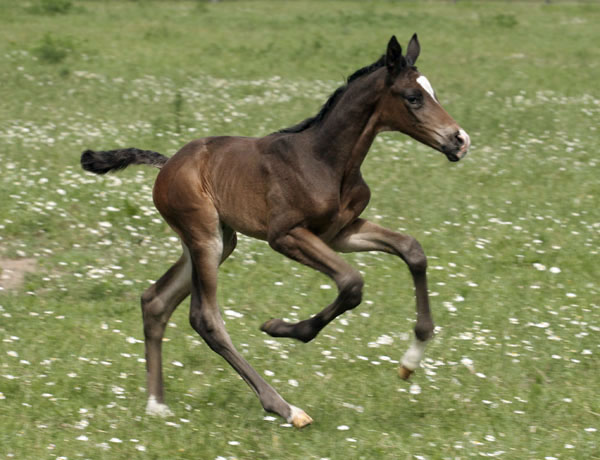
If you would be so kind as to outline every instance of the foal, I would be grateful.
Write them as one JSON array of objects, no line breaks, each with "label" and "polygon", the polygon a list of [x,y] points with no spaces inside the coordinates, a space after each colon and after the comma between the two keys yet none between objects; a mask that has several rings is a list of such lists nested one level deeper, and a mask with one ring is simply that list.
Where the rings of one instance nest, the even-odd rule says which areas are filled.
[{"label": "foal", "polygon": [[261,330],[274,337],[289,337],[308,343],[332,320],[361,302],[363,282],[361,274],[335,252],[381,251],[396,255],[406,262],[414,280],[417,316],[414,341],[402,358],[400,376],[406,379],[419,365],[427,342],[433,336],[434,326],[428,302],[425,253],[414,238],[383,228],[359,217],[369,201],[371,192],[361,176],[360,167],[376,135],[382,131],[400,131],[445,154],[450,161],[457,161],[468,153],[470,138],[441,106],[430,83],[414,66],[421,50],[416,33],[410,41],[405,56],[395,37],[390,38],[385,55],[373,64],[355,72],[344,86],[335,91],[317,115],[291,127],[261,138],[229,137],[211,137],[191,141],[170,159],[156,152],[128,149],[99,152],[88,150],[82,154],[81,163],[85,170],[100,174],[124,168],[131,164],[149,164],[161,169],[154,186],[153,197],[157,209],[182,241],[183,255],[161,278],[144,292],[141,299],[145,339],[148,394],[147,414],[172,415],[164,401],[161,356],[161,346],[166,324],[176,307],[191,293],[190,323],[212,349],[223,357],[256,393],[265,410],[279,415],[298,428],[313,422],[304,411],[286,402],[243,358],[235,348],[224,326],[217,303],[217,270],[236,247],[236,232],[267,241],[273,249],[330,277],[337,284],[338,294],[331,304],[311,318],[295,323],[273,318],[262,325]]}]

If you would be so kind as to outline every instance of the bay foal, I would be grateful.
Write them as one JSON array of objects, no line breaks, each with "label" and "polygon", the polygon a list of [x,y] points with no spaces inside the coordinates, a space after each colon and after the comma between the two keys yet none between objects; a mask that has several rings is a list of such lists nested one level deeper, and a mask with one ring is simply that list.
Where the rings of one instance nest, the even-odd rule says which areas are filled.
[{"label": "bay foal", "polygon": [[381,227],[359,217],[369,201],[370,191],[359,170],[376,135],[383,131],[400,131],[445,154],[450,161],[457,161],[468,153],[470,138],[441,106],[430,83],[414,66],[420,53],[419,42],[415,34],[410,41],[405,56],[395,36],[389,41],[386,53],[375,63],[359,70],[349,77],[347,84],[335,91],[317,115],[294,126],[261,138],[231,137],[212,137],[195,140],[187,144],[170,159],[156,152],[128,149],[99,152],[89,150],[83,153],[81,162],[84,169],[101,174],[133,164],[148,164],[161,168],[153,189],[154,203],[165,220],[180,237],[184,249],[180,259],[141,296],[146,352],[148,395],[147,413],[163,415],[172,414],[165,403],[162,375],[161,348],[166,324],[176,307],[191,293],[190,323],[212,349],[223,357],[256,393],[265,410],[279,415],[298,428],[313,422],[304,411],[286,402],[243,358],[235,348],[224,326],[217,303],[217,273],[219,266],[235,249],[237,232],[267,241],[273,249],[330,277],[337,286],[338,294],[331,304],[311,318],[295,323],[272,318],[260,328],[273,337],[289,337],[308,343],[332,320],[361,302],[363,282],[361,274],[335,252],[382,251],[397,256],[406,262],[414,280],[417,316],[414,341],[402,359],[400,373],[404,379],[419,366],[427,341],[432,338],[434,327],[428,300],[425,253],[414,238]]}]

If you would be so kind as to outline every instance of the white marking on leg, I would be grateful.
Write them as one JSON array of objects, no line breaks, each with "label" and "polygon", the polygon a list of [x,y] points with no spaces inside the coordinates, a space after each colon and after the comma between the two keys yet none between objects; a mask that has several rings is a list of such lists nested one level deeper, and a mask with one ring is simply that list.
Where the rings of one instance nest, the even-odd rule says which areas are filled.
[{"label": "white marking on leg", "polygon": [[169,417],[174,415],[172,411],[171,411],[166,404],[161,403],[157,402],[156,397],[151,395],[148,400],[146,408],[146,414],[148,415],[164,417]]},{"label": "white marking on leg", "polygon": [[427,342],[423,341],[416,340],[412,342],[409,348],[404,355],[401,360],[401,365],[409,370],[413,371],[419,367],[420,363],[423,358],[425,349]]},{"label": "white marking on leg", "polygon": [[304,412],[303,410],[295,406],[291,405],[290,404],[291,411],[290,415],[287,419],[287,422],[290,423],[299,415]]},{"label": "white marking on leg", "polygon": [[432,97],[434,101],[438,102],[436,96],[435,97],[435,92],[431,84],[427,78],[423,75],[421,75],[416,80],[419,85]]}]

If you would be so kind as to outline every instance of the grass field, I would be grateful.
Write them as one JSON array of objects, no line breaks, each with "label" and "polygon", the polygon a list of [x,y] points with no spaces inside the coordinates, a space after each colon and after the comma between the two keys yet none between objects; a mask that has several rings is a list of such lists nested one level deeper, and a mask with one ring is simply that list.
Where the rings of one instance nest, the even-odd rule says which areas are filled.
[{"label": "grass field", "polygon": [[[0,265],[6,278],[15,259],[29,269],[22,285],[0,290],[0,458],[35,459],[458,459],[488,457],[507,459],[600,459],[600,159],[598,155],[600,104],[600,4],[566,2],[288,2],[10,1],[0,0]],[[139,294],[179,256],[179,244],[153,207],[150,194],[156,171],[140,167],[102,178],[85,173],[78,167],[81,150],[136,146],[172,155],[185,141],[211,134],[264,135],[311,116],[349,73],[378,59],[392,33],[404,44],[417,31],[423,48],[418,67],[428,76],[444,106],[472,136],[472,153],[457,165],[400,134],[379,135],[362,169],[374,195],[366,217],[417,237],[429,255],[431,299],[438,331],[422,368],[407,384],[396,376],[397,362],[412,339],[414,300],[408,272],[401,262],[380,253],[347,256],[365,275],[364,304],[335,321],[309,345],[269,338],[257,329],[269,317],[304,318],[320,310],[335,297],[329,280],[274,253],[265,243],[241,237],[238,249],[221,269],[219,299],[233,342],[288,401],[305,409],[316,422],[301,432],[264,413],[248,386],[189,328],[186,304],[173,315],[164,349],[167,401],[176,416],[165,420],[145,416],[145,376]]]}]

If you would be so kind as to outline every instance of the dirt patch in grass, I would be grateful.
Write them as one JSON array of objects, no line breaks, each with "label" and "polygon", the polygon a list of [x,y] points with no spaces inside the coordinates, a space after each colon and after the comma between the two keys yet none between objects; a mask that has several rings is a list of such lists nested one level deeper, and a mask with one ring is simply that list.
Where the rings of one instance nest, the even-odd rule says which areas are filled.
[{"label": "dirt patch in grass", "polygon": [[0,291],[16,290],[23,285],[25,274],[36,271],[36,260],[31,258],[17,259],[8,259],[0,258]]}]

